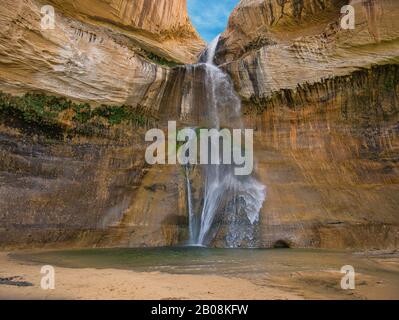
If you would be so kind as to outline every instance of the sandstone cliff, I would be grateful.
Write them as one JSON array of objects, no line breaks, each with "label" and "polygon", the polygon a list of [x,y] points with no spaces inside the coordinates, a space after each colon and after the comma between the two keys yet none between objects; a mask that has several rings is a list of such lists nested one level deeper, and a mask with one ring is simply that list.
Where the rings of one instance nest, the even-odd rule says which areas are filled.
[{"label": "sandstone cliff", "polygon": [[[399,236],[398,195],[399,189],[399,168],[398,91],[399,31],[397,18],[399,11],[398,2],[389,0],[339,1],[282,1],[242,0],[232,14],[227,30],[221,36],[216,60],[230,75],[245,105],[246,126],[256,128],[255,146],[258,163],[257,173],[268,189],[268,196],[263,208],[259,235],[261,246],[269,247],[279,242],[291,246],[309,246],[339,248],[397,248]],[[340,28],[341,6],[349,3],[354,6],[356,19],[355,30],[344,30]],[[217,241],[223,241],[223,231]]]},{"label": "sandstone cliff", "polygon": [[[200,67],[173,66],[175,62],[192,62],[202,44],[187,20],[184,1],[138,1],[131,7],[129,1],[79,1],[51,1],[57,10],[56,30],[39,30],[41,2],[32,0],[4,1],[0,14],[0,89],[14,94],[38,91],[46,93],[18,97],[0,94],[0,246],[141,246],[177,244],[187,239],[187,218],[184,178],[178,166],[146,166],[144,159],[144,131],[151,127],[164,125],[162,119],[184,119],[188,109],[193,107],[190,122],[198,122],[202,114],[204,69]],[[255,152],[258,178],[267,186],[267,197],[257,229],[257,245],[270,248],[278,243],[296,247],[360,248],[397,248],[399,236],[398,197],[399,188],[398,49],[397,1],[351,1],[356,10],[356,26],[354,30],[340,30],[341,6],[350,1],[328,0],[279,1],[275,0],[242,0],[231,16],[227,30],[221,37],[216,60],[230,75],[242,100],[245,126],[255,128]],[[223,246],[225,234],[222,227],[213,244]],[[72,98],[74,103],[60,96]]]},{"label": "sandstone cliff", "polygon": [[172,166],[148,167],[144,159],[145,149],[144,132],[157,124],[157,120],[149,115],[146,109],[134,109],[130,106],[107,106],[93,107],[86,103],[77,104],[63,98],[39,94],[26,94],[22,98],[0,93],[0,246],[19,247],[44,246],[130,246],[176,244],[185,237],[186,213],[179,209],[179,201],[183,201],[180,168]]},{"label": "sandstone cliff", "polygon": [[113,0],[109,1],[101,0],[88,0],[84,1],[74,0],[60,1],[62,0],[51,0],[50,2],[64,14],[86,22],[90,24],[108,26],[116,30],[121,34],[125,34],[130,37],[140,45],[140,48],[147,49],[160,55],[179,62],[189,63],[196,61],[197,54],[203,49],[204,44],[190,22],[187,12],[187,5],[185,0]]},{"label": "sandstone cliff", "polygon": [[185,1],[139,1],[132,7],[132,1],[51,1],[55,8],[55,29],[42,30],[41,25],[41,9],[44,3],[35,0],[23,1],[3,0],[0,14],[0,90],[15,93],[22,93],[34,90],[65,96],[78,100],[95,103],[140,105],[155,110],[159,109],[159,103],[169,72],[169,66],[173,63],[185,63],[195,61],[203,43],[193,29],[187,18]]},{"label": "sandstone cliff", "polygon": [[385,65],[354,72],[349,75],[325,80],[319,83],[302,85],[295,90],[285,90],[277,92],[259,104],[248,103],[245,108],[246,126],[253,126],[256,130],[254,146],[258,164],[257,172],[261,180],[268,188],[268,196],[262,211],[260,234],[262,246],[271,247],[281,240],[289,246],[340,248],[397,248],[399,239],[399,194],[399,103],[399,65]]},{"label": "sandstone cliff", "polygon": [[[14,95],[0,94],[0,246],[56,245],[68,243],[73,246],[96,245],[164,245],[178,242],[181,224],[185,222],[185,215],[180,216],[175,203],[179,198],[179,168],[154,168],[150,173],[144,162],[144,129],[156,125],[156,118],[162,113],[161,102],[170,77],[170,68],[177,64],[194,62],[204,44],[188,21],[185,1],[175,0],[115,1],[13,1],[3,0],[0,12],[0,90]],[[51,3],[55,9],[55,30],[41,29],[41,6]],[[44,94],[32,94],[16,97],[31,92],[39,92]]]},{"label": "sandstone cliff", "polygon": [[[228,28],[221,38],[217,60],[232,77],[239,94],[246,100],[264,97],[279,89],[294,89],[298,84],[319,82],[324,78],[345,75],[360,68],[369,67],[374,64],[382,64],[390,62],[397,62],[399,49],[399,31],[397,18],[399,7],[396,1],[388,0],[340,1],[336,0],[326,1],[242,1],[232,14]],[[345,30],[340,27],[342,5],[351,3],[355,10],[355,30]]]},{"label": "sandstone cliff", "polygon": [[283,1],[273,0],[269,1],[259,0],[242,0],[232,13],[226,30],[222,35],[219,50],[220,60],[229,62],[235,60],[250,51],[258,49],[266,45],[272,45],[279,41],[284,42],[301,37],[319,33],[333,20],[340,16],[340,7],[348,2],[344,0],[325,0]]}]

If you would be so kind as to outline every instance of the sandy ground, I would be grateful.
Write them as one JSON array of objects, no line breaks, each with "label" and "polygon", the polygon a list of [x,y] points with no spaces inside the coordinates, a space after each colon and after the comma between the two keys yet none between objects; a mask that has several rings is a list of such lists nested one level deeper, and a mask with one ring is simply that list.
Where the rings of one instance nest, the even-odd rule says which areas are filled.
[{"label": "sandy ground", "polygon": [[41,266],[23,263],[9,258],[7,253],[0,253],[0,278],[18,277],[12,280],[30,282],[33,286],[20,286],[0,284],[0,299],[108,299],[154,299],[158,300],[167,299],[286,299],[301,299],[299,295],[287,292],[281,289],[255,284],[248,280],[242,279],[217,276],[187,275],[173,275],[161,273],[142,273],[124,270],[112,269],[75,269],[55,267],[55,290],[42,290],[40,286],[41,277],[43,276],[40,272]]},{"label": "sandy ground", "polygon": [[[208,300],[219,299],[223,300],[240,299],[246,300],[330,299],[399,299],[399,256],[395,255],[388,259],[382,259],[378,255],[372,259],[376,265],[389,272],[382,274],[356,274],[356,290],[342,290],[340,286],[341,273],[336,270],[324,270],[320,272],[292,272],[284,274],[266,274],[252,278],[246,279],[235,277],[201,275],[134,272],[134,271],[115,269],[86,269],[55,267],[55,290],[44,290],[40,288],[41,276],[41,265],[12,259],[7,252],[0,252],[0,299],[105,299],[184,300],[188,299],[199,300]],[[31,286],[17,286],[28,282]]]}]

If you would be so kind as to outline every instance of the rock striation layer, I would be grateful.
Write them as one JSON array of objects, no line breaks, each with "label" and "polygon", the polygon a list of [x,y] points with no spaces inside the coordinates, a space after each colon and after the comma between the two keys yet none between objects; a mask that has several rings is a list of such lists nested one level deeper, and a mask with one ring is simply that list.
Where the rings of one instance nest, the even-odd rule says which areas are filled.
[{"label": "rock striation layer", "polygon": [[[259,229],[259,246],[266,247],[283,245],[297,247],[357,248],[397,248],[399,237],[398,197],[399,185],[398,75],[399,49],[398,2],[389,0],[335,1],[286,1],[242,0],[231,15],[228,28],[222,35],[217,51],[217,61],[231,77],[245,105],[246,126],[255,128],[255,152],[258,163],[257,173],[261,181],[267,186],[268,194],[262,213]],[[341,20],[346,13],[341,14],[341,7],[350,4],[355,9],[355,28],[351,30],[342,29]],[[215,245],[223,243],[223,230],[215,241]]]},{"label": "rock striation layer", "polygon": [[172,1],[157,1],[134,1],[135,5],[130,1],[72,1],[51,1],[55,9],[55,29],[43,29],[41,25],[42,18],[41,9],[44,4],[36,0],[21,1],[3,0],[0,15],[0,90],[16,94],[32,91],[40,91],[68,97],[77,100],[99,104],[128,104],[134,106],[140,105],[157,111],[169,73],[169,67],[175,63],[188,63],[196,60],[196,56],[201,50],[203,43],[193,29],[187,17],[185,1],[176,0]]},{"label": "rock striation layer", "polygon": [[[227,30],[222,36],[218,47],[217,60],[232,77],[238,92],[246,100],[255,99],[268,96],[273,92],[282,89],[295,89],[298,84],[319,82],[324,78],[342,76],[362,68],[367,68],[374,64],[397,63],[399,48],[399,28],[397,18],[399,7],[396,1],[389,0],[335,1],[270,1],[241,1],[232,14]],[[355,28],[347,30],[341,28],[341,7],[349,2],[355,10]]]},{"label": "rock striation layer", "polygon": [[[187,125],[200,125],[205,100],[204,69],[200,66],[173,66],[178,62],[192,63],[203,44],[189,23],[185,11],[185,1],[169,0],[124,1],[50,1],[56,10],[56,30],[40,30],[42,1],[33,0],[3,1],[0,16],[0,90],[15,94],[37,91],[45,93],[48,97],[28,95],[21,99],[1,94],[0,117],[0,246],[158,246],[182,243],[188,238],[185,181],[180,166],[147,166],[144,160],[145,147],[144,134],[149,127],[164,127],[164,120],[180,120]],[[399,185],[398,68],[398,3],[392,0],[341,1],[337,0],[242,0],[234,11],[218,46],[216,60],[230,76],[243,102],[245,128],[255,128],[256,175],[267,187],[267,196],[256,231],[258,247],[284,246],[362,249],[379,248],[398,248],[399,231],[398,200]],[[356,23],[354,31],[340,29],[341,7],[349,3],[355,7]],[[223,246],[227,221],[224,217],[217,217],[222,226],[212,245]],[[67,102],[51,95],[68,97],[77,103]]]},{"label": "rock striation layer", "polygon": [[383,65],[355,72],[349,75],[325,80],[319,83],[302,85],[295,90],[286,90],[277,92],[267,99],[255,104],[246,104],[246,126],[256,128],[254,145],[259,179],[267,186],[268,196],[262,211],[260,230],[260,246],[270,247],[282,242],[293,247],[316,247],[349,249],[382,248],[397,248],[399,239],[399,196],[399,103],[399,65]]},{"label": "rock striation layer", "polygon": [[158,54],[179,62],[189,63],[195,61],[198,54],[205,45],[191,24],[187,12],[187,5],[185,0],[113,0],[109,1],[101,0],[87,0],[83,1],[77,0],[68,0],[66,1],[56,0],[49,1],[64,14],[92,25],[108,26],[117,31],[121,34],[125,34],[140,45],[140,48],[149,50]]},{"label": "rock striation layer", "polygon": [[[158,245],[175,244],[183,238],[185,217],[176,210],[176,202],[183,198],[179,193],[179,168],[147,168],[144,159],[145,146],[144,133],[155,121],[148,122],[149,117],[155,119],[164,112],[161,103],[170,79],[171,67],[177,64],[194,62],[204,44],[189,22],[186,10],[186,2],[182,0],[108,1],[13,1],[3,0],[0,12],[0,91],[11,93],[13,97],[0,93],[0,246],[56,246],[62,244],[72,246],[117,245]],[[55,8],[55,30],[41,29],[41,7],[50,4]],[[28,92],[39,92],[45,95],[14,97]],[[69,102],[60,96],[72,99],[76,104]]]}]

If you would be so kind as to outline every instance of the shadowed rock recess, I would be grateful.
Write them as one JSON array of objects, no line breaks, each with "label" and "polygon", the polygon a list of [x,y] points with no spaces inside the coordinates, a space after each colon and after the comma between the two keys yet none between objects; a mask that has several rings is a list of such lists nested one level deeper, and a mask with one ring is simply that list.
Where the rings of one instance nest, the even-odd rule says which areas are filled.
[{"label": "shadowed rock recess", "polygon": [[[184,0],[98,1],[50,1],[56,12],[56,30],[40,30],[42,2],[33,0],[2,1],[0,17],[0,247],[162,246],[184,243],[188,240],[188,216],[184,168],[177,166],[148,166],[144,160],[145,149],[144,134],[148,128],[165,127],[165,120],[177,120],[186,125],[200,125],[205,92],[203,68],[183,65],[196,62],[205,45],[191,25]],[[234,10],[217,46],[215,62],[229,75],[243,104],[243,120],[245,127],[255,129],[256,178],[267,187],[267,195],[256,228],[256,247],[310,247],[364,249],[398,248],[399,232],[399,20],[399,3],[394,0],[367,0],[355,1],[333,0],[242,0]],[[353,4],[356,14],[355,30],[341,30],[341,6]],[[225,246],[228,218],[219,215],[211,246]]]}]

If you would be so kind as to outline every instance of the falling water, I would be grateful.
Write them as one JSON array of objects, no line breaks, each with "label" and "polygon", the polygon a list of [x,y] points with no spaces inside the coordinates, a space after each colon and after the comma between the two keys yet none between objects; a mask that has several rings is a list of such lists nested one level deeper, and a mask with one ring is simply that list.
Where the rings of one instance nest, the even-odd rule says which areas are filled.
[{"label": "falling water", "polygon": [[[220,37],[220,35],[218,35],[209,45],[207,49],[204,52],[204,53],[206,60],[206,64],[211,65],[213,65],[215,54]],[[204,57],[200,57],[200,62],[203,58]]]},{"label": "falling water", "polygon": [[195,232],[196,228],[195,227],[195,217],[194,213],[192,196],[191,183],[189,178],[190,174],[190,166],[186,164],[185,169],[186,180],[187,200],[187,204],[189,215],[189,243],[194,245],[195,241]]},{"label": "falling water", "polygon": [[[202,199],[201,204],[196,213],[193,204],[193,197],[190,179],[190,169],[186,167],[187,196],[189,216],[190,245],[208,245],[216,234],[215,230],[222,225],[226,228],[225,233],[225,242],[228,247],[249,246],[256,246],[255,231],[259,218],[259,213],[266,196],[266,188],[252,176],[235,176],[234,171],[235,165],[214,164],[210,165],[203,165],[201,169]],[[204,78],[205,94],[204,105],[206,127],[218,129],[222,128],[238,129],[243,128],[241,116],[241,101],[235,92],[230,78],[223,71],[213,64],[215,54],[219,39],[218,36],[209,46],[200,57],[200,62],[193,68],[204,68],[205,72]]]}]

